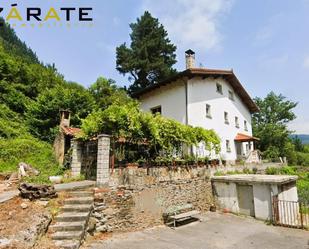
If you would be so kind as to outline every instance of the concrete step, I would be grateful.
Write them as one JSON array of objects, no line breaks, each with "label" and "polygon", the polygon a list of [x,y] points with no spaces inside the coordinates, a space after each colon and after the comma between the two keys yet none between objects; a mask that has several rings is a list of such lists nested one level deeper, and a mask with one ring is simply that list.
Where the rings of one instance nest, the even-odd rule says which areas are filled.
[{"label": "concrete step", "polygon": [[74,222],[58,222],[53,225],[50,226],[50,228],[52,232],[65,231],[83,231],[85,227],[86,223],[86,221],[76,221]]},{"label": "concrete step", "polygon": [[60,214],[57,216],[56,216],[55,220],[59,222],[70,222],[81,221],[85,221],[87,220],[90,213],[91,212],[65,212],[61,214]]},{"label": "concrete step", "polygon": [[67,204],[92,204],[94,200],[94,198],[92,197],[75,197],[67,199],[66,199],[64,203]]},{"label": "concrete step", "polygon": [[82,237],[83,233],[83,231],[60,231],[51,235],[52,240],[76,240],[80,241]]},{"label": "concrete step", "polygon": [[56,191],[60,192],[61,191],[69,191],[81,189],[87,189],[95,186],[96,182],[94,181],[89,181],[85,180],[87,181],[74,182],[59,184],[55,184],[54,186]]},{"label": "concrete step", "polygon": [[55,245],[60,248],[67,249],[78,249],[80,245],[80,244],[79,240],[58,240],[60,241],[55,241]]},{"label": "concrete step", "polygon": [[69,192],[69,195],[73,197],[93,197],[93,191],[71,191],[73,192]]},{"label": "concrete step", "polygon": [[68,205],[64,205],[61,209],[61,211],[66,212],[72,212],[76,211],[81,212],[88,212],[92,210],[93,206],[92,204],[80,204],[78,205],[74,204],[70,204],[72,205],[66,204]]}]

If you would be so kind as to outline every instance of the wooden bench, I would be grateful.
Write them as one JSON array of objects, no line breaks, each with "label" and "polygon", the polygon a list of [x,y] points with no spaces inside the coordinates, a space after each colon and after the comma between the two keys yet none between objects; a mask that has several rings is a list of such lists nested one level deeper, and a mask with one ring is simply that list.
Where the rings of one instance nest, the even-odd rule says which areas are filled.
[{"label": "wooden bench", "polygon": [[172,206],[165,211],[164,216],[165,224],[169,225],[172,224],[174,229],[176,228],[176,223],[182,221],[183,221],[194,218],[201,220],[195,216],[201,213],[197,210],[195,210],[192,204],[184,204],[186,205],[178,206]]}]

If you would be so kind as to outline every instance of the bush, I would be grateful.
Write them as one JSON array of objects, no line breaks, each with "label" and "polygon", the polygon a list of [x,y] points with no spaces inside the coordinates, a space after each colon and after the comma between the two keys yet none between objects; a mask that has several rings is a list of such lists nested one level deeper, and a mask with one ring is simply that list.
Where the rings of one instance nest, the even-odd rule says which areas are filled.
[{"label": "bush", "polygon": [[266,170],[265,169],[267,175],[277,175],[279,173],[277,168],[271,167],[267,167]]},{"label": "bush", "polygon": [[274,161],[278,159],[280,155],[280,152],[278,148],[273,146],[269,146],[271,147],[267,148],[267,150],[263,152],[263,156],[267,159],[272,160],[270,161]]},{"label": "bush", "polygon": [[297,181],[297,185],[299,200],[307,204],[309,204],[309,181],[304,179],[300,179]]},{"label": "bush", "polygon": [[300,166],[309,166],[309,153],[297,152],[296,155],[296,164]]}]

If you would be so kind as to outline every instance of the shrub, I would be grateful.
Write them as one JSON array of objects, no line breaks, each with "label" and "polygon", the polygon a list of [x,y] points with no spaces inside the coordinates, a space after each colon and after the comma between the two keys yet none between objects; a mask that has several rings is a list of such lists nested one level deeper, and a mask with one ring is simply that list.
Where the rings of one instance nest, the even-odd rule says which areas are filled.
[{"label": "shrub", "polygon": [[278,174],[278,169],[273,167],[267,167],[266,170],[265,169],[267,175],[274,175]]},{"label": "shrub", "polygon": [[300,166],[309,166],[309,153],[297,152],[296,155],[296,164]]},{"label": "shrub", "polygon": [[273,146],[269,146],[271,147],[267,148],[267,150],[263,152],[263,156],[267,159],[272,160],[270,161],[274,161],[278,159],[280,155],[280,152],[278,148]]}]

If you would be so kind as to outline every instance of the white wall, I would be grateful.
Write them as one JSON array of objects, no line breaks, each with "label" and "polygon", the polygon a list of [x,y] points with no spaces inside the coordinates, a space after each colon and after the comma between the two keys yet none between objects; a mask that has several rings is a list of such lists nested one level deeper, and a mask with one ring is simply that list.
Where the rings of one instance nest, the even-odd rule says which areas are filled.
[{"label": "white wall", "polygon": [[[202,127],[206,129],[214,129],[221,138],[221,158],[227,160],[236,160],[236,149],[234,140],[238,132],[252,136],[251,116],[250,112],[239,97],[234,91],[228,82],[221,78],[216,79],[210,78],[203,79],[198,77],[188,80],[188,124]],[[206,104],[211,105],[211,119],[206,117]],[[222,85],[223,91],[222,95],[216,91],[216,84],[217,82]],[[228,112],[229,120],[229,125],[225,124],[224,117],[224,112]],[[226,152],[226,140],[230,140],[231,152]],[[234,92],[234,101],[229,99],[228,94],[229,89]],[[237,116],[239,120],[239,124],[240,128],[236,128],[235,123],[235,116]],[[248,131],[245,131],[244,126],[244,120],[248,121],[247,122]],[[243,144],[243,151],[245,148],[245,144]]]},{"label": "white wall", "polygon": [[141,109],[148,112],[154,107],[161,106],[162,110],[162,115],[166,117],[174,119],[182,123],[186,124],[186,104],[185,85],[184,81],[179,80],[179,81],[169,84],[158,89],[154,90],[149,93],[143,95],[140,99],[141,105]]},{"label": "white wall", "polygon": [[217,199],[221,209],[226,209],[230,212],[239,213],[239,208],[238,204],[237,191],[236,185],[235,183],[215,182],[213,184],[215,191]]},{"label": "white wall", "polygon": [[[227,81],[221,78],[216,79],[210,78],[204,79],[197,77],[188,80],[188,124],[190,125],[202,127],[206,129],[214,129],[221,139],[221,158],[224,160],[233,161],[237,158],[236,153],[236,147],[234,141],[237,133],[243,133],[252,136],[251,115],[249,111]],[[143,111],[149,111],[154,107],[161,106],[163,116],[174,119],[182,123],[186,124],[186,96],[185,79],[180,80],[154,90],[140,97],[141,107]],[[203,144],[199,148],[195,148],[194,152],[200,156],[209,156],[209,152],[204,149]],[[210,104],[212,119],[206,117],[206,104]],[[216,83],[221,83],[223,90],[223,96],[216,91]],[[224,119],[224,111],[228,112],[229,118],[229,125],[225,124]],[[234,92],[234,101],[230,100],[228,96],[228,89]],[[230,141],[231,152],[226,152],[226,140]],[[235,115],[239,120],[239,128],[235,128]],[[247,123],[248,131],[244,130],[244,119]],[[245,151],[246,143],[242,143],[242,151]]]},{"label": "white wall", "polygon": [[294,201],[298,201],[298,196],[297,189],[295,181],[294,183],[285,184],[281,186],[281,191],[278,196],[278,199],[281,200]]}]

